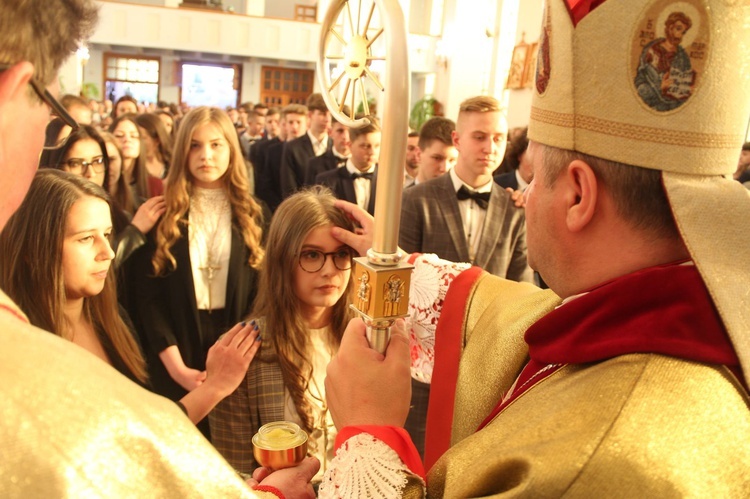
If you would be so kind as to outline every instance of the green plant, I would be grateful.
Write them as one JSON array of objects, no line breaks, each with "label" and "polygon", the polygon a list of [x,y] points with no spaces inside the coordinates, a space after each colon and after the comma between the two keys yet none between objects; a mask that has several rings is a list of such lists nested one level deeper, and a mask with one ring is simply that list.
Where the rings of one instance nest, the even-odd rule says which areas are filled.
[{"label": "green plant", "polygon": [[440,107],[440,103],[432,96],[425,96],[414,104],[409,116],[409,125],[412,130],[419,131],[422,125],[431,118],[438,115],[437,109]]},{"label": "green plant", "polygon": [[[366,95],[367,99],[369,114],[371,116],[377,116],[377,103],[374,98],[369,95],[369,92],[366,91]],[[355,116],[365,116],[365,111],[363,102],[360,102],[357,107],[355,111]]]},{"label": "green plant", "polygon": [[93,83],[83,83],[81,90],[81,95],[87,99],[99,99],[100,95],[99,89],[97,85]]}]

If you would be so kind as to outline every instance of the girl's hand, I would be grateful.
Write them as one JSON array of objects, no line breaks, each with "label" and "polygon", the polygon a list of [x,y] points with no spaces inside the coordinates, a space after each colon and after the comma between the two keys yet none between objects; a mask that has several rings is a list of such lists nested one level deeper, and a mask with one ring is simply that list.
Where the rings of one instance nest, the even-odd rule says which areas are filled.
[{"label": "girl's hand", "polygon": [[147,234],[153,227],[166,210],[166,204],[164,196],[156,196],[147,200],[139,207],[132,220],[131,223],[144,234]]},{"label": "girl's hand", "polygon": [[260,331],[254,320],[249,323],[241,323],[236,325],[225,334],[221,336],[209,350],[206,362],[206,370],[207,376],[205,384],[210,384],[220,397],[224,398],[234,392],[242,381],[252,360],[260,348]]},{"label": "girl's hand", "polygon": [[184,369],[176,373],[175,381],[179,384],[186,390],[191,391],[201,385],[206,378],[206,372],[185,367]]}]

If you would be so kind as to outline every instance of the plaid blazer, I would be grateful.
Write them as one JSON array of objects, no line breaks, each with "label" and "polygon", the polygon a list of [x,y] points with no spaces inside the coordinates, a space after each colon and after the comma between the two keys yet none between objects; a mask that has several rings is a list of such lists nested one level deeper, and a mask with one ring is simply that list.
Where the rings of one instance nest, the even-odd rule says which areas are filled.
[{"label": "plaid blazer", "polygon": [[441,258],[455,262],[467,262],[479,267],[494,275],[516,281],[533,282],[533,272],[527,264],[525,214],[524,209],[515,207],[510,195],[501,187],[493,183],[485,220],[474,261],[470,261],[468,247],[455,190],[450,175],[446,174],[404,190],[400,225],[399,246],[408,253],[435,253]]},{"label": "plaid blazer", "polygon": [[[209,415],[212,443],[227,461],[239,472],[250,474],[259,466],[253,456],[252,438],[261,426],[270,422],[284,420],[285,388],[280,367],[277,362],[270,362],[266,360],[274,355],[273,347],[270,341],[263,343],[259,351],[251,363],[244,380],[232,394],[219,403]],[[265,325],[263,319],[256,319],[262,334]]]}]

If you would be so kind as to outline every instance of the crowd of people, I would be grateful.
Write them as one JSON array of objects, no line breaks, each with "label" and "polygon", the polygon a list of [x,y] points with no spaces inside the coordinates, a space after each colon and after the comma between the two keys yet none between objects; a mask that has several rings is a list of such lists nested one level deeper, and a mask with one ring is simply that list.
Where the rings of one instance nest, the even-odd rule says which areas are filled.
[{"label": "crowd of people", "polygon": [[[38,174],[26,199],[6,228],[7,249],[0,252],[3,261],[17,262],[20,254],[30,254],[24,231],[43,222],[35,208],[66,214],[71,206],[56,206],[53,196],[41,205],[38,194],[66,185],[87,201],[91,197],[107,203],[108,216],[89,221],[83,214],[66,223],[99,229],[96,236],[87,234],[103,287],[90,294],[75,292],[79,305],[72,317],[40,319],[35,309],[50,301],[23,295],[27,285],[36,290],[30,261],[24,266],[0,264],[6,271],[2,286],[13,300],[33,311],[31,322],[80,344],[147,389],[176,401],[203,433],[238,471],[249,475],[258,464],[249,452],[251,438],[263,424],[283,419],[297,422],[310,436],[311,447],[323,465],[315,480],[318,484],[332,457],[336,431],[325,404],[325,368],[337,350],[350,318],[350,270],[356,250],[330,237],[330,226],[354,230],[351,220],[333,203],[338,197],[373,215],[381,130],[375,117],[368,126],[352,129],[332,118],[320,94],[312,94],[305,105],[293,104],[279,111],[244,105],[245,114],[205,106],[190,110],[168,132],[159,114],[140,112],[130,96],[116,102],[108,132],[102,122],[72,126],[59,116],[49,122]],[[413,179],[407,184],[400,245],[407,251],[472,264],[511,280],[531,281],[525,253],[524,214],[518,198],[494,184],[491,176],[502,160],[507,133],[499,103],[489,96],[468,99],[459,112],[458,125],[446,118],[433,117],[421,128],[411,153]],[[266,342],[260,350],[255,343],[241,359],[247,373],[243,381],[210,373],[214,343],[232,327]],[[413,409],[407,427],[423,451],[430,376],[415,375]],[[411,203],[412,195],[445,181],[457,217],[440,224],[433,214],[429,225],[410,210],[446,207],[443,192],[430,193]],[[456,197],[453,183],[466,189],[495,189],[493,201]],[[424,346],[435,333],[425,328],[419,344],[421,373],[429,370],[431,350]],[[62,98],[67,114],[86,122],[80,99]],[[33,242],[39,249],[56,245],[54,237],[67,229],[64,224]],[[257,151],[273,142],[274,116],[280,115],[278,142],[266,154]],[[102,295],[107,313],[83,314]],[[470,138],[479,132],[488,134],[486,142],[468,145]],[[481,171],[471,170],[483,154],[491,157]],[[227,384],[238,388],[219,406]],[[449,239],[439,236],[453,231],[468,236]],[[459,209],[473,214],[458,225]],[[84,335],[73,330],[82,320]],[[414,315],[423,304],[412,301]],[[48,274],[66,275],[63,267]],[[250,177],[260,189],[255,197]],[[74,293],[62,284],[60,294]],[[261,356],[246,368],[257,351]],[[100,316],[116,322],[104,324]],[[253,326],[233,326],[246,321]]]},{"label": "crowd of people", "polygon": [[[413,265],[407,321],[396,321],[384,355],[369,349],[365,326],[352,309],[352,261],[372,247],[380,142],[387,133],[373,116],[366,127],[351,129],[331,116],[320,93],[280,109],[246,103],[234,109],[145,105],[128,96],[101,103],[72,96],[55,97],[58,67],[96,23],[97,7],[90,0],[15,1],[0,6],[0,166],[5,180],[0,191],[0,333],[4,466],[3,497],[39,496],[430,497],[605,495],[747,495],[750,427],[747,272],[727,269],[727,255],[750,250],[750,241],[727,220],[748,206],[746,145],[735,168],[741,138],[725,143],[750,112],[749,100],[735,91],[720,120],[688,113],[729,89],[718,82],[741,81],[740,68],[718,58],[695,93],[664,84],[664,100],[682,99],[665,114],[633,91],[603,110],[600,106],[560,107],[572,94],[597,82],[582,75],[547,73],[548,88],[537,85],[529,128],[509,131],[500,101],[487,95],[465,98],[453,120],[435,116],[407,137],[399,241],[403,256]],[[549,0],[544,17],[547,31],[586,21],[577,32],[545,38],[547,56],[603,27],[613,7],[626,19],[613,35],[629,40],[640,13],[621,0],[583,3]],[[285,471],[261,468],[252,453],[252,438],[262,425],[283,420],[295,422],[308,436],[308,458]],[[717,16],[731,24],[743,7],[710,0]],[[694,149],[680,149],[672,132],[677,122],[694,139]],[[665,8],[667,35],[689,16]],[[711,43],[730,46],[718,30]],[[69,30],[49,30],[64,20]]]}]

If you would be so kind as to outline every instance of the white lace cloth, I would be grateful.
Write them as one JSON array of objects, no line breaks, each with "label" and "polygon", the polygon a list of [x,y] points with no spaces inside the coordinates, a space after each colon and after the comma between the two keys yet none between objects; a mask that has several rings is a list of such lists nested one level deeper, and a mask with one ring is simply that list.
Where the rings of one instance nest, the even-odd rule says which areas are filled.
[{"label": "white lace cloth", "polygon": [[361,433],[348,439],[338,450],[334,461],[335,466],[326,471],[317,496],[322,499],[339,498],[400,498],[407,483],[406,475],[411,472],[401,460],[396,452],[383,442],[368,433]]},{"label": "white lace cloth", "polygon": [[[400,498],[407,483],[406,475],[411,472],[394,450],[371,434],[362,433],[348,439],[339,449],[325,474],[319,490],[319,498]],[[435,332],[448,288],[458,274],[472,266],[467,263],[456,263],[443,260],[432,254],[422,254],[415,259],[410,288],[409,311],[409,326],[412,376],[419,381],[430,383],[432,375],[435,355]]]},{"label": "white lace cloth", "polygon": [[435,351],[435,331],[448,287],[458,274],[472,266],[467,263],[456,263],[443,260],[432,254],[421,254],[414,262],[415,267],[411,277],[408,324],[409,328],[411,357],[411,371],[413,379],[430,384],[433,370]]}]

